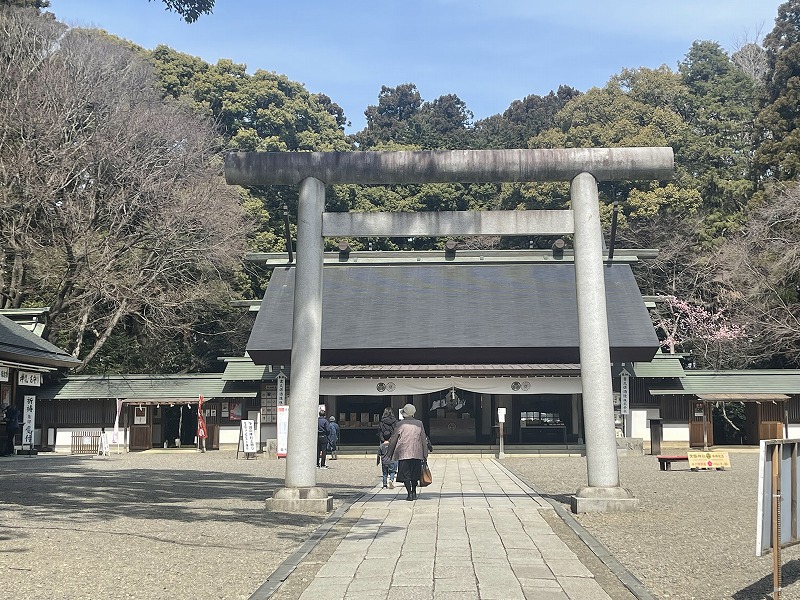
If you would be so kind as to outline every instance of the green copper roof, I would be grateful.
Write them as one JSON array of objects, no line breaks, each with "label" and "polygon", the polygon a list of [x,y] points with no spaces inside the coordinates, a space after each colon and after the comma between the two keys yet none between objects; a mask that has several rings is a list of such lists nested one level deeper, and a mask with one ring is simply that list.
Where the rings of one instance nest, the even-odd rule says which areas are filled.
[{"label": "green copper roof", "polygon": [[255,365],[250,357],[236,357],[234,358],[224,358],[226,365],[225,370],[222,376],[222,381],[260,381],[275,380],[282,369],[287,378],[289,375],[289,370],[288,365]]},{"label": "green copper roof", "polygon": [[255,397],[258,390],[254,387],[241,386],[223,381],[220,373],[203,373],[199,374],[161,375],[144,374],[138,375],[111,375],[73,376],[42,388],[36,393],[39,399],[79,399],[102,398],[121,398],[127,400],[153,400],[186,402],[196,400],[201,393],[205,399],[233,397]]},{"label": "green copper roof", "polygon": [[637,362],[633,363],[633,373],[636,377],[657,378],[681,378],[684,374],[684,370],[679,355],[663,354],[659,351],[653,358],[652,362]]},{"label": "green copper roof", "polygon": [[675,387],[665,386],[649,390],[652,395],[666,395],[670,394],[685,395],[724,394],[800,394],[800,370],[777,370],[709,371],[686,371]]}]

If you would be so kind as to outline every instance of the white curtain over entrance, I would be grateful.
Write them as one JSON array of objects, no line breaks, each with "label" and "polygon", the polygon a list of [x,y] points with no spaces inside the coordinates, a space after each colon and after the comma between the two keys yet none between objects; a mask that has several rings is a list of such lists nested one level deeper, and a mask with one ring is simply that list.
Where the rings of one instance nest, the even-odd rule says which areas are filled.
[{"label": "white curtain over entrance", "polygon": [[347,378],[333,379],[321,378],[320,383],[320,394],[337,396],[350,395],[361,395],[384,396],[425,394],[454,388],[484,394],[580,394],[582,390],[580,377],[534,377],[530,378],[510,377],[452,377],[410,378]]}]

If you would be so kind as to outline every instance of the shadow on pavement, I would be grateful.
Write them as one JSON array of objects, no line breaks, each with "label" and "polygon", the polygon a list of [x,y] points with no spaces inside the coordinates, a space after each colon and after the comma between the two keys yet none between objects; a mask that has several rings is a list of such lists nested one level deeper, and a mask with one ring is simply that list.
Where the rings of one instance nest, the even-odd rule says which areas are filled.
[{"label": "shadow on pavement", "polygon": [[[772,598],[773,586],[773,574],[765,576],[748,586],[736,592],[732,596],[732,600],[753,600],[767,598]],[[800,580],[800,560],[792,560],[782,565],[781,572],[781,587],[784,588]]]},{"label": "shadow on pavement", "polygon": [[[248,522],[258,525],[288,525],[296,527],[317,524],[323,520],[324,515],[273,512],[264,510],[263,501],[284,485],[284,478],[227,472],[219,470],[108,468],[98,470],[92,467],[87,458],[67,457],[46,464],[18,460],[0,472],[0,501],[17,507],[22,511],[46,519],[61,520],[73,527],[78,523],[110,521],[121,516],[146,520],[153,519],[189,523],[210,519],[219,522]],[[346,498],[364,491],[356,486],[325,484],[335,498]]]}]

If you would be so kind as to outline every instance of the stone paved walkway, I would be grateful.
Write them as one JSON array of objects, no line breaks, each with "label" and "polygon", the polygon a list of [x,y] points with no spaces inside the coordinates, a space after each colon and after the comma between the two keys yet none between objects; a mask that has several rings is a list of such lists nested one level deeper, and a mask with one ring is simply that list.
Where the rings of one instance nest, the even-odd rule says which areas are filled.
[{"label": "stone paved walkway", "polygon": [[540,514],[539,510],[553,510],[550,504],[491,459],[437,459],[431,458],[434,484],[420,490],[419,499],[413,502],[406,501],[405,488],[387,490],[379,485],[348,509],[359,518],[301,595],[301,600],[396,600],[405,599],[426,600],[511,600],[520,599],[603,600],[609,597],[578,558],[554,532]]}]

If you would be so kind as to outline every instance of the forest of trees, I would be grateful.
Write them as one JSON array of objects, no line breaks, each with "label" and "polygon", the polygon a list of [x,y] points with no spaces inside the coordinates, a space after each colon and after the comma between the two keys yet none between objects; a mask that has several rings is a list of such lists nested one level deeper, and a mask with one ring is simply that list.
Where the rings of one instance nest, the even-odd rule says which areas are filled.
[{"label": "forest of trees", "polygon": [[[297,189],[279,186],[244,189],[224,185],[221,160],[227,150],[304,151],[669,146],[675,150],[676,174],[672,181],[601,183],[601,212],[609,222],[614,201],[621,207],[617,246],[659,249],[659,256],[634,267],[643,294],[665,297],[652,317],[667,351],[692,352],[697,366],[707,368],[800,367],[800,0],[789,0],[780,6],[774,28],[761,40],[748,41],[730,55],[713,41],[695,41],[675,68],[623,68],[602,87],[579,91],[565,83],[545,96],[531,95],[513,102],[503,113],[478,120],[455,93],[426,101],[412,82],[381,86],[375,104],[365,108],[366,128],[350,136],[345,133],[346,116],[333,98],[310,92],[286,76],[221,59],[215,65],[161,45],[150,51],[97,30],[69,29],[46,11],[46,0],[0,0],[0,308],[50,306],[47,337],[82,360],[82,372],[167,372],[216,370],[218,356],[243,353],[252,318],[230,307],[231,299],[260,299],[269,274],[241,261],[245,252],[285,251],[282,206],[296,215]],[[327,211],[390,211],[567,208],[567,184],[492,184],[387,186],[336,185],[327,190]],[[473,238],[459,241],[469,247],[548,247],[552,240]],[[377,250],[441,248],[445,239],[370,240]],[[165,0],[165,5],[190,21],[211,12],[213,1]],[[365,240],[348,240],[354,249],[364,248]]]}]

